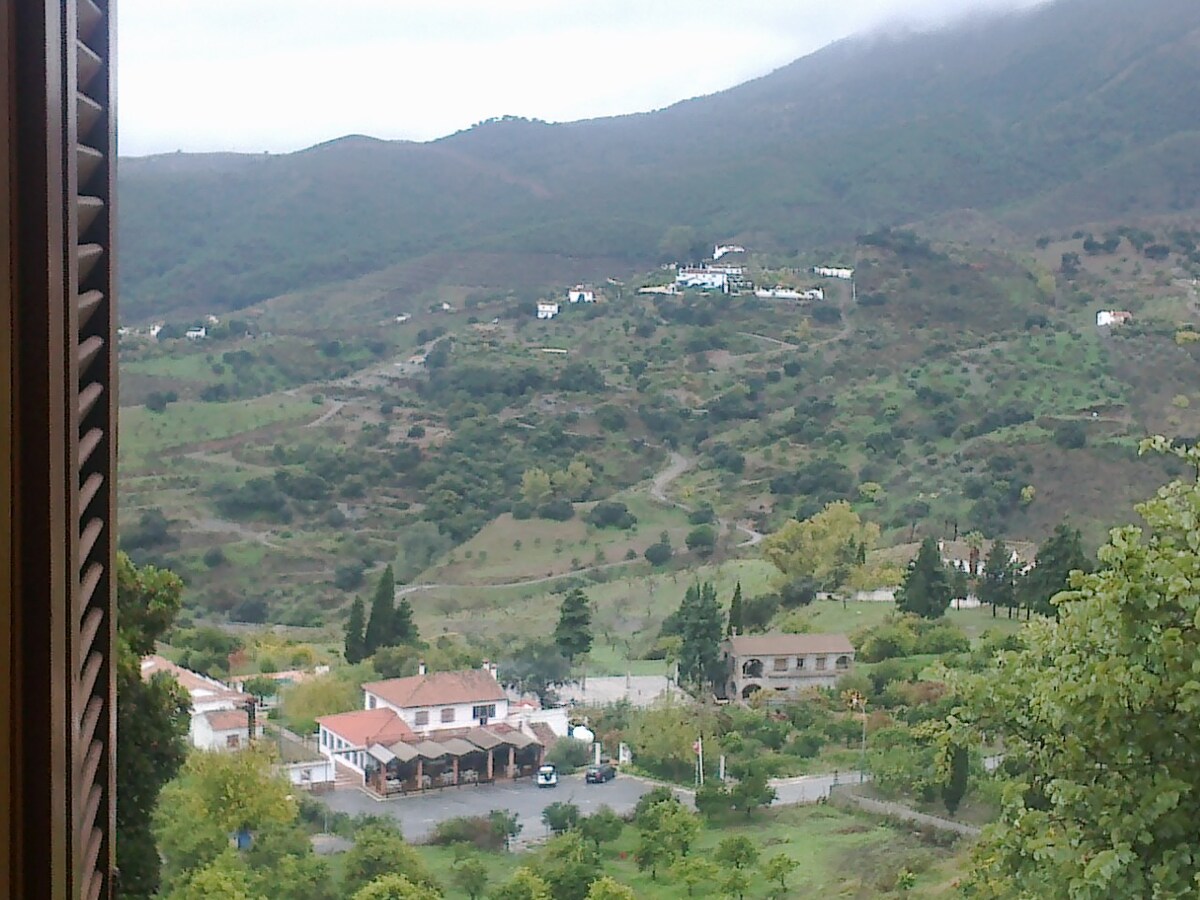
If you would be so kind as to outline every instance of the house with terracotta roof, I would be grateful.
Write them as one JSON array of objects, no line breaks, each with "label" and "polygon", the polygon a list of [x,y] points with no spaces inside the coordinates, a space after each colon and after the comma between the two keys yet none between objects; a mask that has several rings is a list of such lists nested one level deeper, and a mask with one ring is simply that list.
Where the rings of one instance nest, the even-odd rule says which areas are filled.
[{"label": "house with terracotta roof", "polygon": [[734,635],[721,644],[722,656],[727,668],[726,698],[744,701],[760,690],[776,695],[813,688],[834,686],[839,678],[853,670],[855,651],[848,638],[841,634],[798,634],[771,633],[760,635]]},{"label": "house with terracotta roof", "polygon": [[496,678],[496,668],[487,662],[479,669],[426,673],[422,664],[420,674],[413,676],[363,684],[365,709],[391,709],[413,730],[421,733],[476,725],[483,727],[491,723],[504,721],[509,715],[509,702],[507,694]]},{"label": "house with terracotta roof", "polygon": [[366,760],[366,750],[376,744],[387,746],[396,742],[416,740],[416,734],[391,708],[378,707],[318,717],[318,749],[325,756],[363,775]]},{"label": "house with terracotta roof", "polygon": [[[254,698],[218,680],[182,667],[159,655],[150,655],[141,660],[141,676],[146,681],[160,673],[172,676],[189,694],[191,706],[191,720],[189,728],[189,738],[194,747],[207,750],[235,749],[246,744],[250,737],[249,716],[247,710],[252,707]],[[262,737],[262,726],[256,719],[254,737]]]}]

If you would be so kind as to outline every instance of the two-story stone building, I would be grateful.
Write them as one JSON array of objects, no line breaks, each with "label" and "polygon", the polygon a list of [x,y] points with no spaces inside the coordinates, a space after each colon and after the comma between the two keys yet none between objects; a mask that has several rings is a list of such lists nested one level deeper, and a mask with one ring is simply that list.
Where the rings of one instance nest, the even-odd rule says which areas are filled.
[{"label": "two-story stone building", "polygon": [[774,694],[820,687],[830,687],[853,668],[855,651],[848,638],[840,634],[773,634],[734,636],[723,642],[722,651],[728,673],[725,694],[728,699],[745,700],[759,690]]}]

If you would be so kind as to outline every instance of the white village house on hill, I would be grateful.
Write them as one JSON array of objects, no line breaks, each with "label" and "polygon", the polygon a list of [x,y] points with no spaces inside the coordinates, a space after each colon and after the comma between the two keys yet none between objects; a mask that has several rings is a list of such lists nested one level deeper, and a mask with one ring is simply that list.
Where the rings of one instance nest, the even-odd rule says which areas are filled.
[{"label": "white village house on hill", "polygon": [[595,303],[595,294],[592,289],[583,287],[582,285],[578,285],[568,290],[568,301],[573,304],[581,302],[586,303]]},{"label": "white village house on hill", "polygon": [[[250,738],[250,723],[248,711],[254,698],[217,680],[182,667],[159,655],[150,655],[141,660],[141,676],[147,681],[158,673],[170,674],[188,692],[191,704],[190,713],[189,738],[194,747],[205,750],[232,750],[246,746]],[[262,725],[256,721],[254,738],[262,737]]]},{"label": "white village house on hill", "polygon": [[854,269],[845,267],[814,266],[812,272],[816,275],[821,277],[836,278],[846,280],[852,279],[854,274]]},{"label": "white village house on hill", "polygon": [[363,684],[364,709],[318,718],[318,749],[341,769],[360,778],[364,786],[382,795],[532,775],[541,761],[546,747],[569,732],[566,709],[541,709],[526,703],[512,704],[496,677],[496,668],[486,662],[480,669],[425,673],[423,663],[419,675]]},{"label": "white village house on hill", "polygon": [[538,301],[536,309],[536,315],[538,319],[551,319],[558,315],[560,311],[560,304],[556,302],[542,301]]}]

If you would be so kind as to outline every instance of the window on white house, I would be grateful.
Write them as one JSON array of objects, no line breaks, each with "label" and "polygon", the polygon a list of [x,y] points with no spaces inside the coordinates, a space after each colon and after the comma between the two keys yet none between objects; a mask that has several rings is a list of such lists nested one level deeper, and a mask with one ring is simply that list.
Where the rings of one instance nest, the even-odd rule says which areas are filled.
[{"label": "window on white house", "polygon": [[486,704],[473,706],[472,713],[472,718],[476,720],[484,718],[494,718],[496,715],[496,704]]},{"label": "window on white house", "polygon": [[786,671],[788,667],[788,659],[785,657],[775,657],[773,661],[773,670],[778,672],[781,671]]},{"label": "window on white house", "polygon": [[797,657],[796,665],[797,669],[805,669],[806,665],[806,661],[804,657]]},{"label": "window on white house", "polygon": [[373,696],[368,696],[367,707],[369,709],[376,709],[376,698],[372,695]]},{"label": "window on white house", "polygon": [[226,737],[226,747],[231,748],[236,748],[240,746],[240,735],[230,735]]},{"label": "window on white house", "polygon": [[455,721],[455,716],[456,710],[452,707],[448,707],[441,710],[441,723],[450,723]]},{"label": "window on white house", "polygon": [[429,720],[429,714],[428,710],[420,710],[415,713],[414,720],[414,724],[417,726],[423,726],[428,724]]},{"label": "window on white house", "polygon": [[825,670],[827,661],[826,657],[822,656],[818,656],[816,659],[816,670]]}]

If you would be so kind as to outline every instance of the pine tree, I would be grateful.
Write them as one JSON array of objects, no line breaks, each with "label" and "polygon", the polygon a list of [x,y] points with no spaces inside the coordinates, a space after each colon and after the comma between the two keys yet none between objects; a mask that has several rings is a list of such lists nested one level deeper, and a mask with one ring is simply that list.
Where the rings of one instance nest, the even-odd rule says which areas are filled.
[{"label": "pine tree", "polygon": [[736,584],[730,607],[727,631],[727,635],[744,634],[743,619],[743,602],[741,585],[739,580]]},{"label": "pine tree", "polygon": [[679,652],[680,679],[701,687],[720,677],[719,668],[719,645],[723,635],[722,616],[715,588],[709,581],[703,584],[695,584],[687,590],[679,612],[681,631],[681,644]]},{"label": "pine tree", "polygon": [[406,596],[400,599],[399,603],[395,606],[391,619],[391,625],[390,644],[394,646],[419,643],[419,631],[414,620],[414,612],[411,604]]},{"label": "pine tree", "polygon": [[588,599],[582,589],[576,588],[569,592],[564,598],[560,607],[560,616],[554,635],[555,643],[564,657],[573,663],[577,657],[587,653],[591,648],[593,640],[591,629],[591,612]]},{"label": "pine tree", "polygon": [[390,563],[385,569],[378,584],[372,601],[370,617],[365,630],[364,650],[367,657],[381,647],[389,645],[393,635],[394,601],[394,576]]},{"label": "pine tree", "polygon": [[1038,549],[1034,566],[1021,581],[1019,587],[1019,598],[1027,613],[1034,612],[1047,616],[1056,616],[1058,607],[1051,603],[1051,598],[1060,592],[1070,589],[1069,576],[1071,571],[1080,570],[1086,573],[1091,571],[1092,563],[1083,549],[1080,531],[1064,522],[1059,524],[1053,533]]},{"label": "pine tree", "polygon": [[1014,580],[1015,574],[1010,552],[1002,540],[997,539],[993,543],[984,562],[982,577],[979,588],[980,599],[981,603],[991,605],[993,618],[999,606],[1008,607],[1010,619],[1014,602]]},{"label": "pine tree", "polygon": [[938,618],[944,614],[950,603],[952,591],[948,575],[942,562],[936,539],[928,536],[922,543],[917,555],[909,565],[900,589],[897,593],[896,602],[902,612],[913,613],[926,618]]},{"label": "pine tree", "polygon": [[356,597],[352,605],[346,628],[344,654],[346,661],[351,664],[356,664],[366,657],[365,636],[365,619],[364,604],[361,597]]}]

